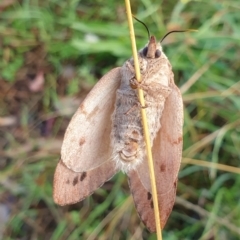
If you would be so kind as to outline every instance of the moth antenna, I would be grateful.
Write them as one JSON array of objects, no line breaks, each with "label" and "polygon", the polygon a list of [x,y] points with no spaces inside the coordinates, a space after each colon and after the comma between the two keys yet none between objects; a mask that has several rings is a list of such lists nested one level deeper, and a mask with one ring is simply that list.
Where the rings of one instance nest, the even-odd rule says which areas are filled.
[{"label": "moth antenna", "polygon": [[146,29],[148,33],[148,39],[150,39],[150,32],[146,24],[137,18],[133,15],[132,16],[132,17],[143,25],[144,25],[144,26]]},{"label": "moth antenna", "polygon": [[184,32],[196,32],[199,30],[191,29],[188,29],[184,30],[175,30],[171,31],[164,35],[165,36],[161,39],[160,44],[169,34],[173,33],[177,32],[175,33]]}]

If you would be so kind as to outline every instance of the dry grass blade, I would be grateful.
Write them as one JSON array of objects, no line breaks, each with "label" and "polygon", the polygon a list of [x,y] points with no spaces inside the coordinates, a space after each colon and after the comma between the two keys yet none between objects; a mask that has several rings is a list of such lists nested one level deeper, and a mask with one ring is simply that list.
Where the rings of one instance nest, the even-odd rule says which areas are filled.
[{"label": "dry grass blade", "polygon": [[200,160],[188,158],[183,158],[182,160],[182,164],[190,164],[204,167],[211,168],[215,169],[232,173],[240,174],[240,168],[227,165],[223,164],[222,164]]},{"label": "dry grass blade", "polygon": [[[142,121],[143,125],[145,144],[146,142],[146,148],[149,167],[150,176],[152,192],[155,219],[157,235],[157,239],[160,240],[162,239],[161,226],[160,221],[160,217],[158,203],[158,197],[157,193],[156,184],[155,173],[153,163],[151,148],[150,139],[150,135],[148,129],[147,119],[145,109],[141,108]],[[133,56],[135,65],[136,79],[140,82],[141,79],[140,74],[140,70],[138,60],[134,30],[132,20],[132,15],[131,10],[130,1],[126,0],[125,2],[127,11],[128,20],[130,32],[130,39],[131,37]],[[141,105],[145,106],[144,96],[143,93],[142,89],[138,88],[138,93]]]}]

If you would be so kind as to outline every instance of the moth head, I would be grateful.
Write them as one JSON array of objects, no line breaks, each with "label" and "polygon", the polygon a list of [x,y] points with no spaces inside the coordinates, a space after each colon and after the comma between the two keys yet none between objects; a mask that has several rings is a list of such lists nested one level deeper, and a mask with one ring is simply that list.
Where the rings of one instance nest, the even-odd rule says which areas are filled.
[{"label": "moth head", "polygon": [[171,31],[164,35],[159,44],[158,42],[157,42],[155,37],[150,35],[149,31],[145,24],[144,25],[146,28],[150,37],[149,38],[149,42],[140,52],[141,55],[146,58],[152,59],[156,59],[160,57],[162,53],[162,48],[160,43],[166,38],[169,34],[174,33],[185,32],[189,32],[198,31],[193,29],[181,30],[175,30]]},{"label": "moth head", "polygon": [[151,36],[149,40],[149,43],[143,48],[141,52],[144,57],[152,59],[159,58],[161,55],[162,49],[159,43],[157,43],[156,38],[153,36]]}]

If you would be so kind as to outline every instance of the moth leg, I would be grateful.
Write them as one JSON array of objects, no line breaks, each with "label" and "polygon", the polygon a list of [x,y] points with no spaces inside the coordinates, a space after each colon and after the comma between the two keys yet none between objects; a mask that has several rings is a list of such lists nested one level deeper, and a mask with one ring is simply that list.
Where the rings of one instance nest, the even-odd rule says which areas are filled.
[{"label": "moth leg", "polygon": [[134,67],[129,60],[126,62],[126,65],[132,73],[135,73],[135,68]]},{"label": "moth leg", "polygon": [[143,107],[141,104],[139,99],[138,107],[143,108],[141,109],[145,109],[149,107],[147,103],[145,101],[145,105]]},{"label": "moth leg", "polygon": [[141,82],[137,81],[138,80],[134,77],[132,78],[131,78],[129,82],[130,82],[130,87],[133,89],[137,89],[138,88],[143,89],[142,84]]},{"label": "moth leg", "polygon": [[135,103],[128,111],[123,114],[127,115],[130,114],[136,109],[136,106],[137,108],[139,104],[137,103]]},{"label": "moth leg", "polygon": [[170,93],[171,93],[172,89],[170,87],[163,85],[159,83],[153,82],[149,83],[142,83],[142,89],[148,94],[152,96],[162,95],[165,98],[167,98]]},{"label": "moth leg", "polygon": [[[132,89],[135,89],[140,88],[144,90],[143,87],[144,89],[144,84],[141,84],[143,83],[137,81],[135,77],[131,78],[133,79],[130,79],[130,85]],[[142,106],[139,99],[138,100],[138,106],[140,106],[142,108],[146,108],[148,107],[146,103],[145,102],[145,106]]]},{"label": "moth leg", "polygon": [[162,85],[162,84],[154,82],[148,83],[143,82],[139,82],[133,77],[134,78],[130,79],[130,84],[131,88],[135,89],[139,88],[141,89],[151,96],[161,95],[165,98],[169,97],[168,96],[171,92],[172,91],[170,87]]},{"label": "moth leg", "polygon": [[128,111],[123,114],[127,115],[133,113],[134,115],[134,111],[137,109],[135,108],[145,108],[143,109],[148,108],[148,104],[145,103],[145,106],[142,106],[139,100],[138,102],[133,105]]},{"label": "moth leg", "polygon": [[148,108],[148,104],[145,103],[145,106],[141,106],[141,108],[145,109]]}]

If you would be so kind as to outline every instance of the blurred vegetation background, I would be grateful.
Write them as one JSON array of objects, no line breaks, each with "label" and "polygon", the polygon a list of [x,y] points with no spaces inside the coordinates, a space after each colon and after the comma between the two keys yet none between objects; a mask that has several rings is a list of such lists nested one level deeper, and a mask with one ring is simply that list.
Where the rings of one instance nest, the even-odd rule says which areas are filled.
[{"label": "blurred vegetation background", "polygon": [[[134,207],[125,175],[120,173],[91,196],[80,203],[66,207],[59,207],[54,204],[52,198],[52,182],[54,170],[58,160],[64,132],[72,115],[93,85],[101,76],[112,68],[123,64],[131,55],[131,48],[125,10],[124,1],[80,0],[0,0],[0,192],[0,239],[132,239],[156,239],[155,234],[150,234],[140,221]],[[192,1],[141,0],[132,2],[132,12],[149,27],[151,33],[159,39],[169,30],[198,29],[197,33],[172,34],[164,40],[163,47],[173,67],[176,82],[183,94],[185,113],[183,159],[179,179],[176,204],[163,232],[163,239],[168,240],[186,239],[187,240],[240,239],[240,175],[240,84],[239,80],[240,72],[240,4],[238,0],[200,0]],[[147,34],[145,28],[135,21],[136,38],[139,49],[147,43]]]}]

